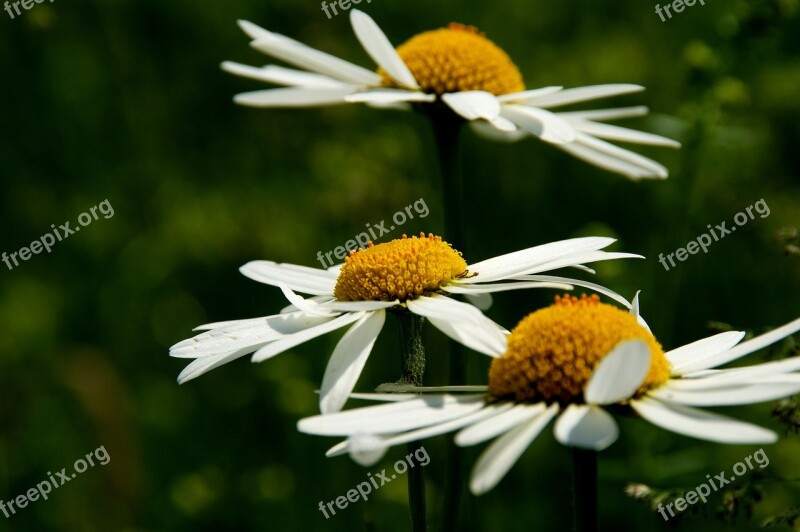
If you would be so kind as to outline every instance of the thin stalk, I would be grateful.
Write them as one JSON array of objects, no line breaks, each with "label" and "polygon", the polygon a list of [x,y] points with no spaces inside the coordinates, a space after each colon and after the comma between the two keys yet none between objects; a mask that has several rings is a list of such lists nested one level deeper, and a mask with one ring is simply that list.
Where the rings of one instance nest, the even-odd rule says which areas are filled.
[{"label": "thin stalk", "polygon": [[[464,229],[464,192],[462,167],[458,149],[459,135],[463,121],[448,109],[436,109],[430,113],[434,132],[440,168],[445,225],[445,239],[457,249],[466,255],[466,239]],[[463,462],[461,449],[450,439],[447,444],[447,451],[445,469],[442,527],[443,532],[460,531],[459,525],[460,505],[464,487]],[[465,348],[459,343],[451,342],[448,367],[448,385],[463,385],[467,383]]]},{"label": "thin stalk", "polygon": [[597,451],[572,448],[573,484],[573,496],[574,528],[575,532],[597,532],[597,503],[598,499],[597,484]]},{"label": "thin stalk", "polygon": [[[402,359],[402,375],[401,382],[417,386],[422,386],[425,365],[425,353],[422,341],[421,332],[425,319],[404,309],[396,313],[399,324]],[[407,470],[409,510],[412,532],[425,532],[427,527],[424,472],[422,467],[412,467]],[[412,442],[407,445],[408,453],[414,453],[422,446],[422,442]]]}]

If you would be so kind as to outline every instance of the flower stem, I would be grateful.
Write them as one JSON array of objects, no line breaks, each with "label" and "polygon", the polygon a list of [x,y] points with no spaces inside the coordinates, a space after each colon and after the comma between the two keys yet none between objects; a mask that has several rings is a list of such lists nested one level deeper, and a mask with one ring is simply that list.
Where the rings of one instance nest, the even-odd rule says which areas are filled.
[{"label": "flower stem", "polygon": [[[443,204],[445,227],[445,239],[466,255],[466,244],[464,230],[464,192],[462,168],[458,149],[459,135],[463,120],[449,109],[435,108],[430,112],[436,143],[441,177]],[[461,449],[450,439],[447,444],[447,451],[442,521],[442,532],[458,531],[460,505],[464,484]],[[462,344],[451,342],[450,347],[448,371],[448,384],[453,385],[467,384],[466,377],[465,353]]]},{"label": "flower stem", "polygon": [[[424,318],[404,309],[396,313],[399,322],[403,374],[400,382],[417,386],[422,385],[425,368],[425,353],[422,341],[421,332],[424,322]],[[410,467],[408,471],[408,491],[409,509],[412,532],[425,532],[427,527],[424,472],[422,467]],[[414,453],[423,446],[421,442],[412,442],[407,445],[407,453]]]},{"label": "flower stem", "polygon": [[597,475],[597,451],[572,448],[573,482],[573,496],[574,528],[575,532],[595,532],[597,528]]}]

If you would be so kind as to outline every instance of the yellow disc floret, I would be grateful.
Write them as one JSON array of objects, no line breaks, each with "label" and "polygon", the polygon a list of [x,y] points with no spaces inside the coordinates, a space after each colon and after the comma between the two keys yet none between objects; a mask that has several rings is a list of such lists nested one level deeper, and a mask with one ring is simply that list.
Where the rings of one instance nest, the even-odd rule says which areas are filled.
[{"label": "yellow disc floret", "polygon": [[[480,90],[499,95],[525,90],[521,74],[508,55],[475,28],[453,23],[446,28],[425,32],[415,36],[397,48],[397,52],[408,67],[424,92],[440,95],[445,93]],[[386,86],[396,85],[383,69],[378,71],[383,77]]]},{"label": "yellow disc floret", "polygon": [[508,349],[502,356],[492,361],[489,378],[489,391],[492,396],[520,401],[556,401],[561,403],[582,402],[583,390],[599,362],[622,340],[641,339],[647,344],[651,353],[651,368],[637,395],[666,382],[669,377],[669,364],[660,345],[646,328],[642,327],[630,313],[600,302],[598,296],[584,296],[580,299],[568,296],[556,297],[554,305],[528,315],[513,330],[508,338]]},{"label": "yellow disc floret", "polygon": [[435,292],[448,283],[467,274],[467,265],[459,253],[440,237],[421,233],[419,237],[404,237],[374,246],[371,241],[367,248],[351,252],[339,274],[334,291],[334,296],[341,301],[391,301],[397,299],[403,301]]}]

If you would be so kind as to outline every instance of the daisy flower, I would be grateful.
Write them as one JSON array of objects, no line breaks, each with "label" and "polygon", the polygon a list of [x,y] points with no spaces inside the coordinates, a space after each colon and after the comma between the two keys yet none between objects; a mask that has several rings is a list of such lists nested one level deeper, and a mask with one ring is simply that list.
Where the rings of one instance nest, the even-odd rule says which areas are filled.
[{"label": "daisy flower", "polygon": [[643,87],[630,84],[612,84],[566,89],[557,86],[527,89],[519,70],[506,53],[474,28],[458,24],[416,35],[396,49],[371,17],[354,8],[350,18],[356,36],[368,54],[380,67],[372,71],[309,47],[288,37],[268,31],[250,22],[240,21],[240,27],[252,40],[251,47],[302,70],[270,65],[259,68],[225,61],[221,68],[230,73],[278,85],[284,87],[239,94],[234,98],[236,103],[256,107],[306,107],[361,103],[373,106],[411,109],[413,104],[422,108],[445,107],[472,124],[477,131],[494,138],[512,140],[534,136],[596,166],[634,179],[667,177],[668,170],[659,163],[610,143],[605,140],[679,148],[679,143],[663,137],[603,123],[610,120],[646,115],[647,107],[636,107],[570,112],[554,112],[550,110],[561,106],[642,91]]},{"label": "daisy flower", "polygon": [[470,488],[475,495],[485,493],[497,484],[536,437],[555,418],[555,439],[567,446],[593,450],[604,450],[618,438],[618,426],[605,407],[629,409],[656,426],[687,436],[728,444],[775,443],[777,436],[773,431],[702,410],[695,407],[740,405],[778,399],[800,392],[800,357],[746,367],[720,370],[710,369],[735,360],[800,330],[800,319],[741,344],[744,332],[726,332],[665,352],[638,315],[638,296],[630,313],[601,302],[596,295],[588,298],[556,297],[556,304],[528,315],[511,332],[501,349],[494,352],[487,387],[415,388],[419,392],[449,392],[432,394],[355,394],[356,398],[389,401],[385,404],[303,419],[297,424],[301,433],[350,437],[327,452],[329,456],[348,452],[360,463],[377,462],[389,446],[459,430],[454,439],[457,445],[469,446],[496,438],[478,460],[471,475]]},{"label": "daisy flower", "polygon": [[[546,271],[573,266],[589,270],[583,264],[599,261],[640,256],[601,250],[613,243],[614,239],[597,237],[579,238],[546,244],[468,265],[459,253],[439,237],[422,234],[416,237],[398,239],[351,252],[344,264],[327,270],[265,261],[250,262],[241,268],[242,273],[253,280],[280,288],[292,305],[279,314],[265,317],[209,324],[198,327],[203,333],[174,345],[170,350],[170,356],[194,359],[177,378],[181,384],[226,363],[251,353],[253,362],[261,362],[321,335],[349,326],[330,357],[321,387],[320,407],[323,414],[340,410],[354,386],[382,328],[387,310],[406,310],[423,317],[448,336],[481,353],[492,354],[503,348],[506,332],[474,306],[448,297],[460,293],[485,308],[492,292],[528,288],[570,288],[574,285],[587,287],[625,302],[624,298],[598,285],[584,281],[540,274]],[[312,295],[307,300],[297,292]]]}]

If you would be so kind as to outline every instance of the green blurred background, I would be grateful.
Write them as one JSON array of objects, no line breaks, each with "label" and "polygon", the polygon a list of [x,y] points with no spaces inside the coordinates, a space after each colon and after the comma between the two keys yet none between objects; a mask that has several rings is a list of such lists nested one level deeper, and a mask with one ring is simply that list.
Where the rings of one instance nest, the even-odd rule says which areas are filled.
[{"label": "green blurred background", "polygon": [[[322,453],[335,441],[298,434],[296,420],[316,412],[315,391],[338,334],[325,336],[257,366],[242,358],[181,387],[174,382],[185,361],[168,358],[167,349],[201,323],[267,315],[285,305],[279,291],[245,279],[236,269],[248,260],[265,259],[315,266],[317,256],[422,197],[431,215],[405,224],[402,232],[441,231],[447,192],[441,194],[430,127],[423,116],[354,106],[305,110],[256,110],[234,106],[233,94],[266,87],[222,73],[218,64],[227,59],[257,65],[271,62],[248,47],[235,19],[246,19],[367,67],[373,65],[354,37],[346,14],[328,20],[317,1],[65,1],[39,4],[13,20],[0,11],[1,251],[13,252],[107,198],[116,212],[13,270],[0,266],[0,498],[7,501],[103,444],[112,459],[0,523],[0,530],[83,531],[328,530],[407,530],[405,483],[398,480],[326,521],[318,509],[402,455],[394,449],[382,464],[366,470],[345,458],[325,459]],[[469,218],[467,247],[469,263],[543,242],[585,235],[611,235],[621,240],[613,249],[641,253],[648,259],[598,265],[598,281],[629,297],[641,288],[643,312],[661,343],[670,349],[724,327],[760,332],[800,316],[800,262],[790,228],[800,227],[800,17],[797,0],[705,1],[662,24],[651,3],[640,0],[375,1],[361,4],[397,45],[416,33],[455,21],[475,25],[512,56],[529,87],[627,82],[645,85],[648,92],[587,106],[649,105],[651,116],[625,124],[679,139],[685,148],[637,150],[665,163],[672,173],[668,181],[635,183],[586,165],[536,140],[494,145],[465,131],[462,139]],[[758,450],[751,446],[720,446],[673,435],[638,420],[622,420],[622,438],[600,458],[602,529],[659,530],[668,526],[647,505],[624,494],[629,481],[659,489],[690,488]],[[495,491],[464,501],[463,530],[564,530],[570,526],[569,454],[547,430]],[[670,525],[683,530],[754,529],[765,519],[797,507],[800,497],[800,441],[792,433],[765,449],[771,461],[760,484],[737,499],[718,497]],[[667,272],[656,260],[763,198],[772,212]],[[397,378],[399,367],[394,324],[389,322],[357,387],[361,392]],[[508,327],[532,310],[553,300],[553,291],[543,290],[500,294],[488,315]],[[429,517],[436,526],[442,491],[445,437],[427,441]],[[428,330],[429,384],[444,384],[446,342],[436,330]],[[769,403],[725,412],[789,433]],[[483,384],[488,361],[472,353],[470,378]],[[789,355],[794,343],[787,339],[778,350],[752,355],[748,362]],[[732,525],[714,515],[723,504],[741,514]],[[751,520],[745,519],[757,489],[764,490]],[[470,467],[481,449],[466,451]]]}]

